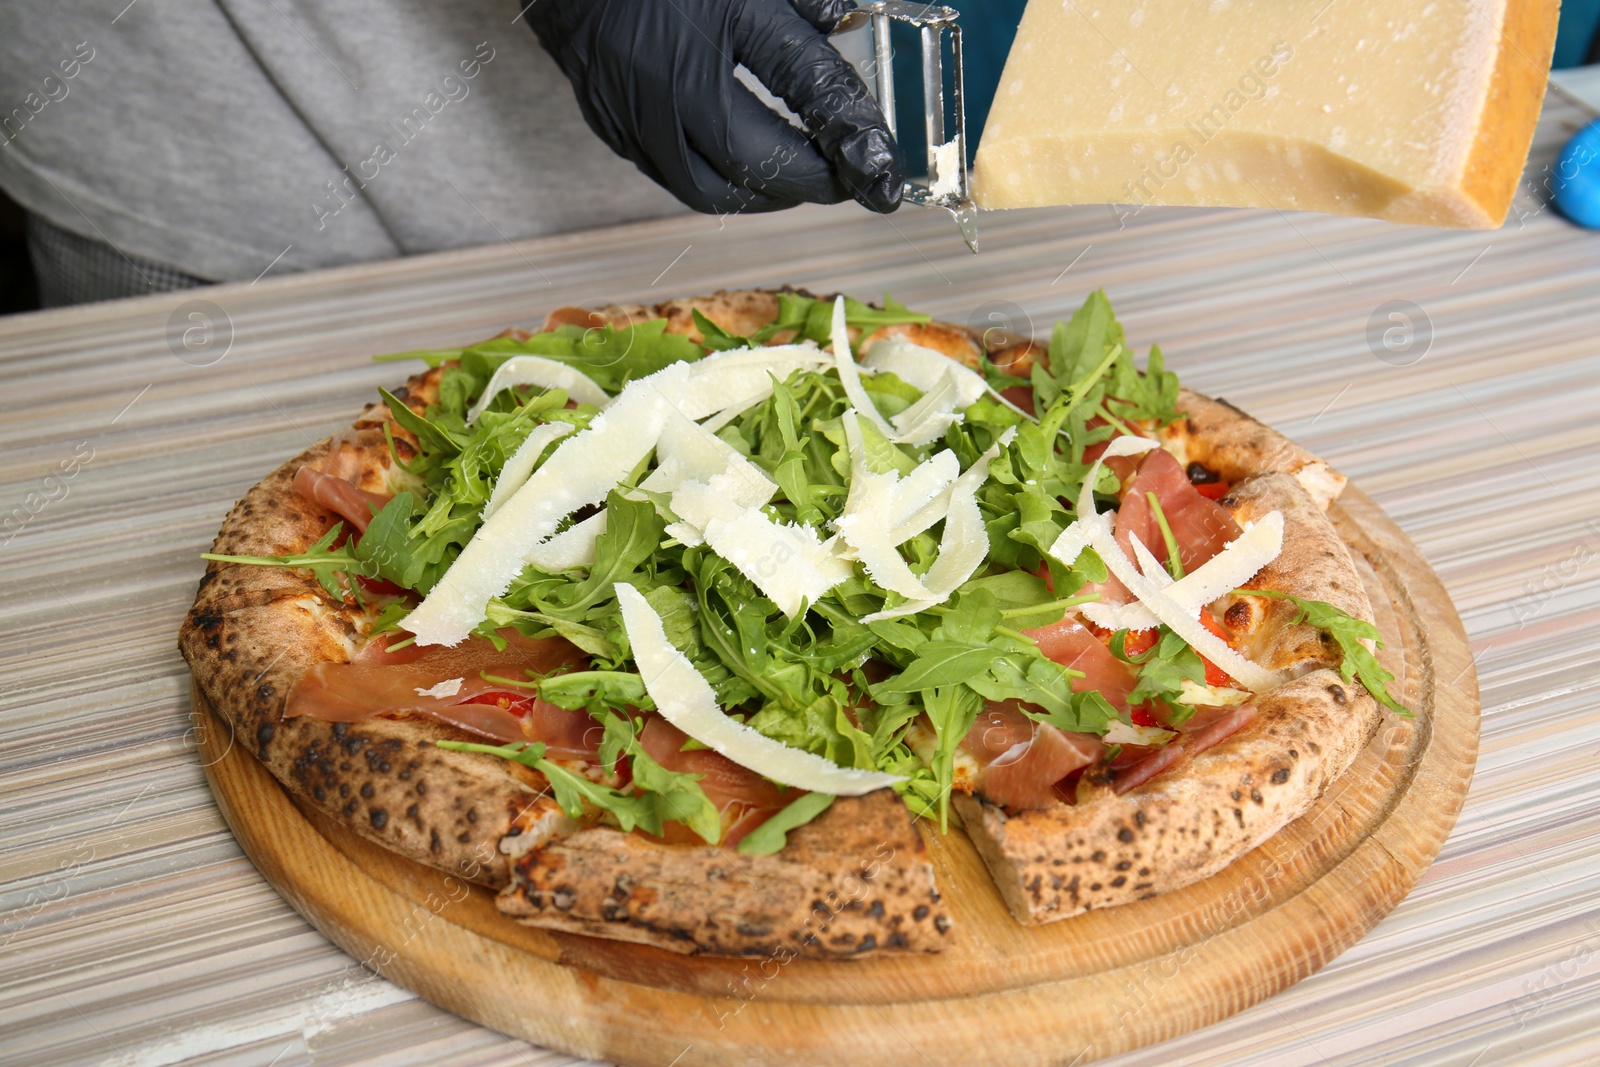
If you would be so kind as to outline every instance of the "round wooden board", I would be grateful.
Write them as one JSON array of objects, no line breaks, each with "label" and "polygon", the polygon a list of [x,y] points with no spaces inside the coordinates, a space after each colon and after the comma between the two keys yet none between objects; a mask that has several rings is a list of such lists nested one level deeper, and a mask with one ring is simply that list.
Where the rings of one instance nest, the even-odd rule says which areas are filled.
[{"label": "round wooden board", "polygon": [[958,931],[957,944],[937,955],[842,962],[685,957],[654,948],[522,927],[497,914],[492,893],[399,857],[300,808],[195,696],[210,728],[198,731],[208,778],[225,817],[256,866],[294,907],[329,938],[380,974],[443,1007],[498,1030],[578,1055],[641,1065],[803,1064],[855,1066],[995,1061],[1013,1065],[1077,1064],[1179,1035],[1221,1019],[1301,980],[1351,945],[1398,904],[1437,855],[1461,809],[1477,757],[1479,714],[1476,677],[1461,622],[1439,580],[1404,535],[1370,499],[1351,486],[1329,511],[1363,571],[1388,648],[1380,656],[1400,680],[1396,692],[1418,717],[1386,720],[1373,741],[1309,813],[1223,872],[1183,891],[1030,929],[1012,919],[972,846],[962,834],[925,833],[940,887]]}]

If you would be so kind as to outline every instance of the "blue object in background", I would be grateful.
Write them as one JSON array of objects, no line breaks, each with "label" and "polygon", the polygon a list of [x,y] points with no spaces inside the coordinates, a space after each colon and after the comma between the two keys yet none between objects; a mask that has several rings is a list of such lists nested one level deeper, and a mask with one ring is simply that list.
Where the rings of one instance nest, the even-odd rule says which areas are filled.
[{"label": "blue object in background", "polygon": [[1556,207],[1565,217],[1583,227],[1600,230],[1600,118],[1583,127],[1567,144],[1558,158],[1552,173],[1552,192]]},{"label": "blue object in background", "polygon": [[1563,0],[1552,62],[1552,70],[1582,66],[1588,61],[1594,61],[1594,48],[1598,45],[1597,32],[1600,28],[1600,0]]}]

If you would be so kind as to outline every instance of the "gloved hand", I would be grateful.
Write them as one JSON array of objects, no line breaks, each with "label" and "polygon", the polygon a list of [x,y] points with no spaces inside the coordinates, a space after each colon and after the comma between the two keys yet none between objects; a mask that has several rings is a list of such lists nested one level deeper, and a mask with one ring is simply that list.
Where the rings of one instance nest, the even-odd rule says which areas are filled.
[{"label": "gloved hand", "polygon": [[[850,0],[534,0],[525,12],[528,23],[571,80],[586,121],[605,142],[690,207],[705,213],[774,211],[804,201],[832,204],[852,197],[872,210],[888,213],[899,205],[903,183],[900,159],[882,112],[853,67],[829,44],[825,36],[856,8]],[[734,76],[741,63],[804,120],[809,137],[766,106]]]}]

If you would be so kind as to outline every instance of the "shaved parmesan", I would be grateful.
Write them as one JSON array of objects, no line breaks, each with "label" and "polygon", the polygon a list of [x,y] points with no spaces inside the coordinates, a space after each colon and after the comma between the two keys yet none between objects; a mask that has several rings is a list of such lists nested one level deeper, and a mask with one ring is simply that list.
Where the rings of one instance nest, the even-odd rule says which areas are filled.
[{"label": "shaved parmesan", "polygon": [[417,686],[414,690],[418,696],[437,698],[448,698],[458,695],[464,683],[464,677],[458,677],[440,682],[431,687],[423,688]]},{"label": "shaved parmesan", "polygon": [[478,530],[458,557],[418,607],[403,619],[402,625],[416,635],[417,645],[458,644],[484,619],[489,600],[504,593],[525,564],[524,557],[551,534],[565,517],[580,507],[599,504],[653,449],[673,407],[664,393],[673,393],[687,381],[688,364],[678,363],[630,384],[586,429],[564,440],[552,455]]},{"label": "shaved parmesan", "polygon": [[526,481],[539,459],[550,444],[571,433],[575,428],[571,423],[551,422],[538,425],[507,461],[501,471],[482,512],[482,518],[486,519],[512,496]]},{"label": "shaved parmesan", "polygon": [[1159,746],[1177,736],[1177,732],[1157,727],[1148,727],[1130,724],[1114,719],[1102,739],[1106,744],[1152,746]]},{"label": "shaved parmesan", "polygon": [[954,452],[947,449],[933,455],[897,483],[888,518],[891,524],[890,539],[896,545],[901,544],[932,526],[948,509],[948,489],[960,473],[959,461]]},{"label": "shaved parmesan", "polygon": [[[1273,688],[1278,682],[1278,675],[1248,660],[1206,629],[1198,618],[1168,596],[1162,583],[1147,577],[1129,560],[1115,540],[1108,522],[1091,522],[1098,516],[1092,490],[1104,460],[1111,457],[1141,454],[1159,446],[1152,440],[1135,436],[1122,436],[1113,439],[1100,459],[1096,460],[1085,481],[1077,503],[1078,521],[1086,524],[1075,537],[1085,537],[1110,570],[1160,622],[1168,626],[1203,657],[1255,692]],[[1062,533],[1051,550],[1051,555],[1069,565],[1076,559],[1063,559],[1063,553],[1071,548],[1070,529]],[[1066,545],[1061,552],[1056,551],[1065,539]]]},{"label": "shaved parmesan", "polygon": [[875,519],[888,506],[883,489],[876,489],[860,512],[835,519],[834,526],[842,540],[848,544],[871,578],[879,586],[916,602],[937,602],[935,595],[912,571],[889,538],[887,526]]},{"label": "shaved parmesan", "polygon": [[984,564],[989,548],[988,536],[976,498],[976,492],[988,477],[990,463],[1011,440],[1013,433],[1010,429],[987,450],[951,485],[939,554],[921,581],[930,594],[924,598],[910,598],[906,603],[863,617],[863,623],[918,613],[946,600]]},{"label": "shaved parmesan", "polygon": [[1190,679],[1183,679],[1180,684],[1178,702],[1193,705],[1218,707],[1239,705],[1250,699],[1252,694],[1246,691],[1227,687],[1216,687],[1198,683]]},{"label": "shaved parmesan", "polygon": [[615,588],[632,654],[647,690],[662,717],[689,736],[735,762],[778,783],[809,791],[848,796],[861,795],[893,784],[903,779],[881,772],[841,767],[829,760],[778,742],[727,716],[717,704],[714,691],[683,654],[667,640],[660,617],[640,593],[629,583],[617,583]]},{"label": "shaved parmesan", "polygon": [[[1158,582],[1166,581],[1165,593],[1172,601],[1198,617],[1200,609],[1247,582],[1282,552],[1284,521],[1281,513],[1274,511],[1246,524],[1240,536],[1231,541],[1212,559],[1176,581],[1166,577],[1165,570],[1146,549],[1141,557],[1141,566],[1145,574]],[[1144,630],[1158,626],[1158,620],[1143,604],[1135,602],[1126,605],[1086,604],[1079,608],[1088,620],[1108,629]],[[1136,553],[1144,547],[1135,538]]]},{"label": "shaved parmesan", "polygon": [[549,575],[592,566],[595,561],[597,538],[607,530],[607,512],[602,510],[535,546],[524,558],[526,562]]},{"label": "shaved parmesan", "polygon": [[840,295],[835,301],[831,333],[834,364],[847,398],[853,407],[868,418],[888,437],[893,439],[897,432],[883,417],[871,400],[861,382],[859,367],[850,350],[844,298]]},{"label": "shaved parmesan", "polygon": [[963,409],[975,402],[989,390],[987,384],[981,375],[938,351],[914,344],[902,338],[888,337],[873,342],[864,352],[860,362],[865,367],[881,373],[891,373],[924,392],[932,391],[944,378],[953,381],[957,390],[957,404]]},{"label": "shaved parmesan", "polygon": [[813,529],[800,524],[776,522],[760,511],[757,505],[736,502],[729,475],[717,475],[708,483],[692,481],[683,484],[671,495],[672,510],[684,521],[667,529],[682,540],[675,527],[687,524],[712,550],[735,566],[788,616],[793,617],[852,574],[848,564],[832,555]]},{"label": "shaved parmesan", "polygon": [[948,428],[962,420],[962,414],[957,409],[958,389],[951,377],[947,375],[908,408],[893,417],[892,423],[897,432],[895,442],[920,447],[928,444],[943,435]]},{"label": "shaved parmesan", "polygon": [[611,399],[594,381],[572,366],[547,358],[530,355],[509,358],[497,368],[477,401],[467,414],[466,421],[469,426],[503,389],[534,384],[546,389],[559,388],[565,390],[572,400],[602,408],[607,407]]},{"label": "shaved parmesan", "polygon": [[687,481],[708,481],[719,475],[726,475],[725,487],[731,494],[734,502],[745,507],[761,506],[771,499],[779,487],[761,469],[714,433],[678,413],[672,413],[667,419],[657,444],[657,467],[638,487],[649,492],[670,493]]},{"label": "shaved parmesan", "polygon": [[772,396],[772,380],[782,381],[798,370],[825,367],[833,364],[833,357],[809,343],[725,351],[709,356],[691,365],[689,380],[681,395],[673,398],[685,416],[696,421],[723,412],[731,406],[749,407]]}]

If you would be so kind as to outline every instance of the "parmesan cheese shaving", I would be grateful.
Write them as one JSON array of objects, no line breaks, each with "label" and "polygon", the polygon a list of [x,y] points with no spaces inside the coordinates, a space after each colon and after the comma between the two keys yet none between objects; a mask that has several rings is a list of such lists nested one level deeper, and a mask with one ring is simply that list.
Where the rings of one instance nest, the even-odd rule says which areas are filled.
[{"label": "parmesan cheese shaving", "polygon": [[847,398],[855,409],[868,418],[892,441],[897,432],[883,417],[871,400],[861,382],[859,367],[851,353],[843,295],[835,300],[831,334],[834,364]]},{"label": "parmesan cheese shaving", "polygon": [[595,561],[597,538],[607,530],[607,512],[602,510],[535,546],[524,558],[527,563],[546,573],[553,574],[592,566]]},{"label": "parmesan cheese shaving", "polygon": [[457,696],[465,682],[463,676],[439,682],[430,688],[414,687],[415,693],[420,696],[442,699]]},{"label": "parmesan cheese shaving", "polygon": [[[1280,512],[1274,511],[1246,524],[1239,537],[1230,542],[1214,557],[1176,581],[1167,578],[1166,571],[1146,549],[1140,558],[1144,573],[1158,583],[1166,582],[1165,593],[1175,603],[1197,617],[1201,608],[1247,582],[1282,552],[1284,521]],[[1158,620],[1143,604],[1135,602],[1126,605],[1086,604],[1079,609],[1092,623],[1110,629],[1146,630],[1158,626]],[[1136,553],[1144,547],[1135,538]]]},{"label": "parmesan cheese shaving", "polygon": [[542,423],[534,428],[516,452],[507,460],[498,477],[483,510],[481,518],[486,519],[509,499],[526,481],[539,459],[550,444],[571,433],[575,428],[572,424],[558,422]]},{"label": "parmesan cheese shaving", "polygon": [[738,764],[781,784],[816,792],[847,796],[861,795],[903,780],[881,772],[841,767],[831,761],[774,740],[727,716],[716,702],[714,691],[687,658],[668,642],[661,619],[641,593],[628,583],[617,583],[615,589],[633,656],[646,688],[662,717],[691,737]]},{"label": "parmesan cheese shaving", "polygon": [[657,468],[639,484],[639,489],[652,492],[670,493],[687,481],[708,481],[717,475],[728,475],[725,484],[735,503],[745,507],[755,507],[767,503],[779,487],[757,466],[714,433],[678,413],[669,414],[657,443]]},{"label": "parmesan cheese shaving", "polygon": [[1178,732],[1157,727],[1148,727],[1130,724],[1115,719],[1110,722],[1107,732],[1102,739],[1106,744],[1152,746],[1162,745],[1176,736]]},{"label": "parmesan cheese shaving", "polygon": [[989,390],[982,376],[944,354],[897,337],[886,337],[873,342],[864,352],[860,362],[864,367],[880,373],[891,373],[924,392],[931,390],[946,378],[953,380],[957,389],[957,403],[962,408],[970,406]]},{"label": "parmesan cheese shaving", "polygon": [[891,419],[896,432],[894,442],[919,447],[929,444],[944,434],[947,428],[962,421],[962,415],[957,409],[958,389],[951,377],[947,375],[914,403]]},{"label": "parmesan cheese shaving", "polygon": [[530,355],[509,358],[497,368],[477,401],[467,413],[466,422],[469,426],[503,389],[534,384],[547,389],[556,388],[564,389],[572,400],[602,408],[607,407],[612,399],[594,381],[572,366],[547,358]]},{"label": "parmesan cheese shaving", "polygon": [[1178,702],[1193,705],[1220,707],[1240,705],[1252,697],[1249,692],[1229,687],[1216,687],[1198,683],[1190,679],[1183,679],[1180,684]]},{"label": "parmesan cheese shaving", "polygon": [[988,536],[975,495],[989,475],[989,464],[1011,440],[1013,433],[1009,430],[951,484],[939,554],[921,581],[930,595],[920,598],[910,598],[903,604],[863,617],[863,623],[917,613],[945,601],[983,565],[989,549]]},{"label": "parmesan cheese shaving", "polygon": [[745,409],[771,396],[773,378],[781,382],[798,370],[825,367],[833,364],[833,357],[809,343],[724,351],[707,357],[691,365],[688,383],[680,395],[673,397],[684,416],[697,421],[724,412],[732,405]]},{"label": "parmesan cheese shaving", "polygon": [[[1208,631],[1198,619],[1170,598],[1161,584],[1147,577],[1129,560],[1110,532],[1109,522],[1087,524],[1080,536],[1085,536],[1110,570],[1160,622],[1168,626],[1202,656],[1253,691],[1258,692],[1273,688],[1278,682],[1278,675],[1251,662]],[[1097,516],[1092,489],[1105,458],[1141,454],[1159,446],[1154,440],[1133,436],[1122,436],[1112,440],[1102,457],[1094,463],[1080,493],[1077,508],[1081,523]],[[1064,558],[1053,544],[1050,555],[1070,565],[1073,560]],[[1064,532],[1055,544],[1060,546],[1071,530]],[[1070,540],[1063,552],[1070,549]]]},{"label": "parmesan cheese shaving", "polygon": [[699,544],[700,539],[754,583],[784,614],[793,617],[852,574],[848,564],[832,555],[813,529],[799,524],[775,522],[760,510],[758,504],[742,504],[734,498],[733,477],[723,473],[706,482],[686,481],[671,495],[672,510],[684,521],[667,529],[684,541],[677,527],[688,526]]},{"label": "parmesan cheese shaving", "polygon": [[402,625],[416,635],[417,645],[457,645],[484,619],[489,600],[504,593],[525,565],[524,557],[551,534],[565,517],[580,507],[599,504],[653,449],[673,407],[664,394],[678,390],[687,382],[688,364],[678,363],[630,384],[586,429],[565,439],[551,456],[478,530],[458,557],[418,607],[402,620]]}]

